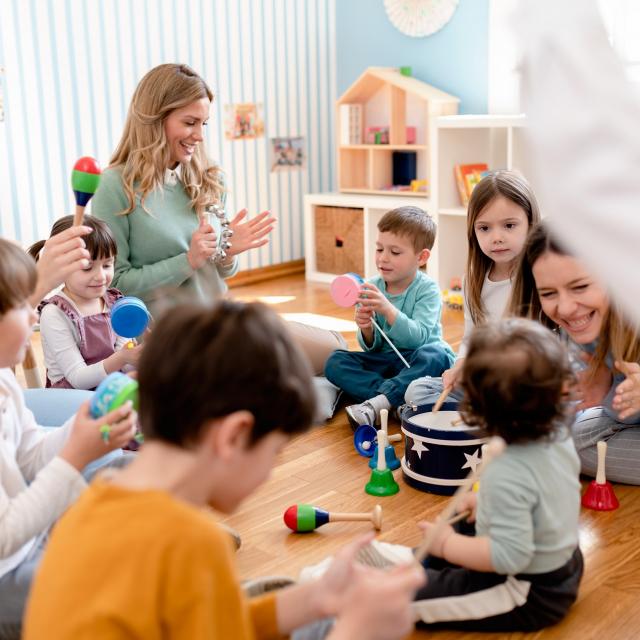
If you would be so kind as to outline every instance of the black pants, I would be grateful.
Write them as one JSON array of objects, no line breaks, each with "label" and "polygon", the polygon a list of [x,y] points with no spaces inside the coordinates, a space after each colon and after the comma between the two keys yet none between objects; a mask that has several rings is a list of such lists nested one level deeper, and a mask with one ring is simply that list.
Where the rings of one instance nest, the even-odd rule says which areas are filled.
[{"label": "black pants", "polygon": [[580,549],[576,548],[570,560],[560,568],[546,574],[520,574],[513,576],[506,576],[493,573],[475,571],[451,565],[435,558],[429,559],[426,567],[427,583],[416,595],[414,608],[418,617],[418,626],[434,629],[451,629],[494,632],[533,631],[555,624],[563,618],[576,599],[583,570],[583,558]]}]

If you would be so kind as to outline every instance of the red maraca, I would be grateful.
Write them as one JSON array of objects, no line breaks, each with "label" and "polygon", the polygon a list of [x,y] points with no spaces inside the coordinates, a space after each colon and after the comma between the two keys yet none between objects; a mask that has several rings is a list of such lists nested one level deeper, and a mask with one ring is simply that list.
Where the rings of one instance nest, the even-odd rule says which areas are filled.
[{"label": "red maraca", "polygon": [[75,164],[72,171],[71,182],[76,202],[76,208],[74,216],[74,226],[82,224],[85,208],[89,201],[95,193],[99,185],[101,170],[96,160],[90,157],[81,157]]},{"label": "red maraca", "polygon": [[327,523],[339,521],[371,521],[376,530],[380,530],[382,525],[382,507],[377,504],[371,513],[344,513],[328,512],[320,508],[305,504],[299,504],[289,507],[284,514],[284,521],[287,527],[295,532],[310,532]]}]

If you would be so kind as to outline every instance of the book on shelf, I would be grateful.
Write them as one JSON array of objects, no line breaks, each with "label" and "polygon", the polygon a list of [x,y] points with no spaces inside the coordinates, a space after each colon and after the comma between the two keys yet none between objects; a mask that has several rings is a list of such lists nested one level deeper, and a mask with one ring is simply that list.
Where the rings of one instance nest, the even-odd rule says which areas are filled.
[{"label": "book on shelf", "polygon": [[362,104],[344,104],[340,106],[340,144],[345,145],[349,145],[362,144]]},{"label": "book on shelf", "polygon": [[457,187],[462,205],[466,207],[474,187],[484,176],[488,174],[489,169],[487,164],[483,163],[477,163],[475,164],[468,164],[462,165],[456,164],[454,167],[454,173]]}]

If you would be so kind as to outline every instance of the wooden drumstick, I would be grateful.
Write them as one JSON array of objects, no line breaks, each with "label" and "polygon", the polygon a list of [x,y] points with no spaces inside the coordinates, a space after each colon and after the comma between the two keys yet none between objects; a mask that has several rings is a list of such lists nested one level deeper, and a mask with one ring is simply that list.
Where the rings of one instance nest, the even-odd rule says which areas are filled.
[{"label": "wooden drumstick", "polygon": [[287,527],[296,532],[307,532],[312,531],[325,524],[330,522],[347,521],[371,521],[376,530],[380,530],[382,526],[382,507],[377,504],[370,513],[362,512],[358,513],[342,512],[328,512],[318,507],[306,504],[298,504],[290,507],[285,511],[284,520]]},{"label": "wooden drumstick", "polygon": [[433,406],[431,414],[434,414],[438,412],[452,388],[450,385],[444,387],[443,391],[441,393]]},{"label": "wooden drumstick", "polygon": [[474,484],[492,460],[501,455],[507,445],[504,440],[498,436],[493,436],[488,444],[481,464],[477,466],[475,470],[471,472],[457,490],[454,495],[440,515],[433,526],[428,530],[422,542],[416,550],[414,556],[417,562],[421,564],[427,555],[432,544],[435,539],[441,532],[456,511],[461,499]]}]

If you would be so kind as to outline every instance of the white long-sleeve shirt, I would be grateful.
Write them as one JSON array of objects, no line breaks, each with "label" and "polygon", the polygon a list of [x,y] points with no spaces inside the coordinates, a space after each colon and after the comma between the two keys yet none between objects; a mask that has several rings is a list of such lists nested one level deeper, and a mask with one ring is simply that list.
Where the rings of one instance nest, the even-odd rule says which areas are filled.
[{"label": "white long-sleeve shirt", "polygon": [[[88,365],[80,353],[79,346],[81,338],[77,329],[69,317],[59,308],[54,304],[48,304],[42,308],[40,320],[40,331],[47,375],[51,382],[57,382],[64,377],[75,389],[94,389],[108,375],[104,368],[103,361]],[[115,347],[116,352],[127,343],[127,338],[117,336]],[[77,307],[72,300],[61,291],[55,294],[65,298],[77,311]]]},{"label": "white long-sleeve shirt", "polygon": [[[486,275],[481,292],[481,299],[486,312],[486,322],[497,321],[502,318],[510,298],[512,283],[510,279],[493,282]],[[460,359],[466,356],[468,342],[471,332],[475,326],[468,307],[466,293],[464,296],[464,335],[458,351],[457,358]]]},{"label": "white long-sleeve shirt", "polygon": [[0,369],[0,578],[20,564],[28,554],[37,536],[47,530],[76,499],[87,485],[78,470],[57,455],[67,439],[73,418],[61,427],[49,431],[37,425],[32,412],[26,408],[21,389],[10,369]]}]

